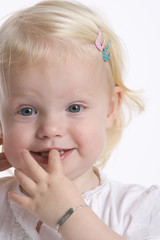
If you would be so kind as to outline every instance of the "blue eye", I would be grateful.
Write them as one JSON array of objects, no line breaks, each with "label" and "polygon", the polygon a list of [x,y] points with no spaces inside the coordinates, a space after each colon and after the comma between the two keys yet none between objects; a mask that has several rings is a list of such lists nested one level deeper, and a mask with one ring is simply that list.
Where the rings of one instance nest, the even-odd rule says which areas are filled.
[{"label": "blue eye", "polygon": [[77,113],[81,111],[82,110],[82,106],[78,105],[74,104],[76,105],[71,105],[68,109],[69,112],[73,113]]},{"label": "blue eye", "polygon": [[28,107],[24,107],[26,108],[22,108],[18,113],[23,116],[29,116],[33,115],[37,113],[37,111],[32,108]]}]

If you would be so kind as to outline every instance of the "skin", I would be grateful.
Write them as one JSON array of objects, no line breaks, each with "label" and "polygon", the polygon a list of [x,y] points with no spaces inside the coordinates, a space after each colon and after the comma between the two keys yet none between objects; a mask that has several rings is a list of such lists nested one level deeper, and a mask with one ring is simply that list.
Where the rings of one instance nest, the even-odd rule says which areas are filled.
[{"label": "skin", "polygon": [[[1,102],[1,132],[6,156],[10,164],[16,168],[15,175],[18,182],[21,186],[25,194],[24,196],[11,192],[9,194],[10,199],[20,205],[39,215],[40,219],[50,226],[55,228],[58,220],[70,207],[75,207],[85,203],[80,194],[94,188],[99,185],[99,179],[93,170],[93,165],[98,159],[103,151],[107,139],[106,134],[106,129],[112,127],[120,106],[122,98],[122,92],[119,87],[115,87],[111,97],[107,94],[109,86],[107,82],[110,76],[104,67],[103,61],[98,65],[96,61],[88,64],[77,61],[70,63],[66,63],[60,66],[55,62],[50,62],[45,59],[34,66],[18,70],[12,70],[11,78],[10,95],[5,95]],[[99,239],[99,235],[103,239],[123,239],[105,225],[89,208],[83,208],[73,214],[61,228],[61,233],[64,239],[69,240],[75,240],[75,236],[80,236],[76,239]],[[93,234],[94,224],[98,230]],[[87,225],[85,233],[81,230]],[[76,226],[73,231],[74,224]]]}]

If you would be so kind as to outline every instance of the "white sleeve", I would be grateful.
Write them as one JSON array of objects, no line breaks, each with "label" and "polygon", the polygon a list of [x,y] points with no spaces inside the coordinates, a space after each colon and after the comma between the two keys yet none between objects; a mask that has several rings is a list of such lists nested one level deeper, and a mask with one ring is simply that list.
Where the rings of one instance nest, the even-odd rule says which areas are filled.
[{"label": "white sleeve", "polygon": [[154,204],[153,209],[151,213],[149,226],[148,227],[148,235],[149,235],[147,239],[147,240],[151,240],[160,239],[160,188],[157,187],[157,199],[155,199],[155,202],[153,198]]},{"label": "white sleeve", "polygon": [[4,220],[8,212],[9,205],[8,204],[8,193],[12,188],[14,184],[15,186],[15,183],[12,177],[3,177],[5,178],[0,178],[0,231],[1,229],[1,228],[4,222]]},{"label": "white sleeve", "polygon": [[134,214],[132,216],[134,215],[135,219],[134,223],[132,226],[132,232],[129,233],[131,234],[126,234],[129,236],[125,236],[127,240],[160,240],[160,186],[152,186],[151,188],[147,189],[143,195],[139,198],[137,202],[135,202],[134,210]]}]

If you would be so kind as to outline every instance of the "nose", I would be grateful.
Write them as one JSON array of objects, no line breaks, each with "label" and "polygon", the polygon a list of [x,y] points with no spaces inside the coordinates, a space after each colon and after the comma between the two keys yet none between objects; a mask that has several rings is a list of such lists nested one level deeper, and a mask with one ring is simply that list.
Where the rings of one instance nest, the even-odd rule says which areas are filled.
[{"label": "nose", "polygon": [[62,137],[64,135],[65,129],[64,131],[64,126],[62,122],[62,121],[54,119],[50,120],[49,120],[46,119],[42,121],[39,125],[37,132],[37,137],[41,139],[51,139],[57,137]]}]

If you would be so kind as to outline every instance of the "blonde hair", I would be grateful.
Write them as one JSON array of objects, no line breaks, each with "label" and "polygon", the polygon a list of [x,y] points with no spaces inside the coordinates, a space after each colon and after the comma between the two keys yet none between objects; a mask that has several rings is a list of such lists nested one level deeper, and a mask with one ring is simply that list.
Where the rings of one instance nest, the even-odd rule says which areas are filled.
[{"label": "blonde hair", "polygon": [[[136,109],[143,110],[143,105],[138,96],[124,85],[123,78],[123,71],[124,67],[121,44],[117,36],[100,16],[97,15],[94,11],[79,3],[68,1],[52,0],[50,1],[44,1],[32,7],[17,12],[10,17],[2,26],[0,30],[0,62],[1,86],[8,86],[11,67],[20,65],[21,67],[39,60],[44,56],[51,56],[56,54],[56,57],[63,61],[63,52],[58,47],[57,42],[60,42],[60,45],[76,56],[88,58],[97,57],[92,54],[93,46],[96,50],[95,41],[100,28],[102,30],[107,44],[110,39],[112,55],[108,63],[110,67],[115,85],[119,85],[122,89],[124,94],[123,106],[127,107],[130,111],[136,108]],[[125,120],[122,107],[119,112],[117,119],[115,120],[113,128],[107,132],[107,144],[100,160],[100,165],[104,165],[116,145],[120,140],[124,126]]]}]

